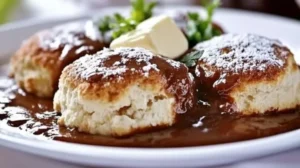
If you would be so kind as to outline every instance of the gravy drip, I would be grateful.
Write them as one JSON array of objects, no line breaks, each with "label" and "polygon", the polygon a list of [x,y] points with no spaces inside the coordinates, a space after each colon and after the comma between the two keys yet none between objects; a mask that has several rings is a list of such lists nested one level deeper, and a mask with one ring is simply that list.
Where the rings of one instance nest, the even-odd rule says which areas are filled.
[{"label": "gravy drip", "polygon": [[266,38],[261,36],[250,34],[243,34],[239,35],[235,34],[227,34],[222,36],[217,37],[205,42],[197,44],[194,48],[194,50],[203,51],[203,53],[199,59],[195,68],[195,74],[197,78],[203,80],[204,84],[223,94],[230,92],[233,87],[237,87],[240,82],[247,82],[263,80],[266,81],[271,81],[282,72],[281,70],[287,66],[287,58],[291,56],[292,58],[292,53],[278,41]]},{"label": "gravy drip", "polygon": [[78,132],[76,129],[70,129],[56,125],[56,121],[60,114],[53,111],[51,99],[43,99],[27,94],[16,86],[13,80],[6,77],[5,73],[7,66],[0,68],[0,124],[3,126],[12,127],[20,131],[44,137],[48,139],[78,143],[109,146],[132,147],[173,147],[196,146],[216,144],[233,142],[246,140],[260,138],[294,130],[300,128],[300,115],[299,110],[289,111],[278,114],[266,115],[260,116],[240,117],[236,115],[220,114],[217,106],[220,99],[212,94],[199,92],[198,95],[199,98],[198,105],[192,110],[180,116],[185,119],[178,124],[170,128],[123,138],[116,138],[93,135]]},{"label": "gravy drip", "polygon": [[104,41],[97,27],[91,20],[84,22],[74,22],[58,26],[48,30],[40,32],[39,35],[40,48],[45,51],[52,52],[57,52],[61,53],[59,59],[62,63],[62,67],[64,67],[72,62],[77,59],[87,54],[93,54],[100,50],[107,45]]},{"label": "gravy drip", "polygon": [[[193,106],[194,100],[194,80],[187,67],[178,62],[153,55],[151,52],[141,48],[131,48],[122,47],[113,50],[105,48],[101,51],[94,55],[84,57],[77,60],[64,72],[69,79],[76,85],[78,85],[83,82],[87,82],[91,84],[95,84],[103,90],[107,87],[117,86],[121,89],[131,85],[130,81],[134,81],[137,79],[143,79],[151,84],[157,83],[157,80],[163,80],[161,82],[168,94],[174,95],[177,103],[175,108],[176,113],[184,113]],[[118,95],[118,92],[113,94]]]}]

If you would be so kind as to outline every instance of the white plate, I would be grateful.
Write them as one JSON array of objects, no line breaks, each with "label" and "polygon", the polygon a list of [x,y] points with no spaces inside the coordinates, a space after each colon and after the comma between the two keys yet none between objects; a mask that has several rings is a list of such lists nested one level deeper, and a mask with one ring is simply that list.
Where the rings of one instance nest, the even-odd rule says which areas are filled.
[{"label": "white plate", "polygon": [[[25,136],[6,129],[0,126],[0,144],[12,148],[30,153],[55,159],[65,161],[87,165],[102,166],[129,167],[193,167],[217,165],[235,162],[247,159],[259,157],[295,148],[300,146],[300,130],[290,132],[266,138],[241,142],[199,147],[173,148],[163,149],[126,148],[93,146],[51,141],[47,141]],[[296,21],[262,14],[239,11],[220,9],[216,14],[215,20],[223,26],[227,32],[242,33],[249,32],[279,39],[294,48],[300,44],[300,23]],[[4,60],[6,54],[13,52],[19,45],[23,39],[33,33],[38,29],[46,28],[53,25],[57,24],[55,20],[47,22],[31,23],[25,25],[17,24],[10,25],[0,29],[0,60]],[[101,11],[101,14],[108,12],[110,13],[117,10],[124,11],[124,8],[112,8]],[[198,8],[186,7],[180,7],[179,10],[199,10]]]}]

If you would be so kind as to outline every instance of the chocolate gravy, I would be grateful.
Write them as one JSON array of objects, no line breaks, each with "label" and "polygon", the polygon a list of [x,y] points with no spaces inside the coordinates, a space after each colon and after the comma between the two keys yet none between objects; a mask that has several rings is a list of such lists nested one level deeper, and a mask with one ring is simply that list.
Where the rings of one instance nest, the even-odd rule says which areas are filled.
[{"label": "chocolate gravy", "polygon": [[57,52],[61,53],[59,59],[61,62],[61,69],[75,60],[87,54],[93,54],[102,49],[103,47],[108,46],[105,42],[96,25],[91,21],[87,21],[85,22],[73,22],[55,27],[50,30],[43,31],[38,34],[39,36],[40,48],[45,51],[52,52]]},{"label": "chocolate gravy", "polygon": [[[176,102],[175,112],[180,113],[184,113],[193,106],[194,100],[194,80],[188,72],[189,71],[187,67],[180,63],[172,60],[168,60],[157,56],[146,50],[139,48],[128,48],[108,49],[106,48],[95,55],[91,56],[87,56],[76,61],[72,65],[66,73],[73,81],[75,85],[79,85],[82,81],[86,81],[91,84],[95,83],[104,90],[106,86],[104,84],[120,80],[122,84],[113,86],[118,86],[122,89],[133,83],[130,82],[142,78],[140,79],[146,78],[143,82],[150,84],[156,84],[158,80],[162,80],[161,85],[165,86],[166,94],[174,95]],[[120,91],[116,91],[115,93],[110,93],[111,95],[116,96],[120,95]]]},{"label": "chocolate gravy", "polygon": [[81,133],[76,130],[58,126],[56,122],[60,114],[53,111],[52,104],[52,99],[43,99],[27,94],[16,86],[13,80],[6,77],[6,68],[2,67],[0,71],[0,123],[8,127],[12,127],[21,132],[27,132],[31,134],[41,136],[53,140],[87,144],[110,146],[131,147],[172,147],[195,146],[207,145],[234,142],[265,137],[294,130],[300,128],[300,111],[296,110],[283,112],[276,114],[269,114],[258,116],[241,117],[237,115],[222,114],[217,107],[218,101],[222,101],[221,98],[212,94],[199,91],[198,96],[199,100],[194,109],[179,116],[184,119],[180,123],[169,128],[122,138],[115,138],[96,135],[92,135]]}]

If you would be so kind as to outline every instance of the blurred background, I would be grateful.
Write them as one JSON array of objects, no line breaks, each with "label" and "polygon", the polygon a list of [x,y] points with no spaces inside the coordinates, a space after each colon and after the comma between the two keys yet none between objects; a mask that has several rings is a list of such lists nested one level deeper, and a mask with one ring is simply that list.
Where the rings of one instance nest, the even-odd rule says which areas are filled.
[{"label": "blurred background", "polygon": [[[130,0],[0,0],[0,24],[5,24],[13,21],[38,18],[44,18],[67,17],[79,15],[88,11],[97,10],[109,6],[113,6],[128,5]],[[282,16],[296,19],[300,20],[300,0],[222,0],[222,7],[227,8],[232,8],[263,12]],[[198,5],[202,2],[198,0],[158,0],[159,4],[167,6],[168,5]]]}]

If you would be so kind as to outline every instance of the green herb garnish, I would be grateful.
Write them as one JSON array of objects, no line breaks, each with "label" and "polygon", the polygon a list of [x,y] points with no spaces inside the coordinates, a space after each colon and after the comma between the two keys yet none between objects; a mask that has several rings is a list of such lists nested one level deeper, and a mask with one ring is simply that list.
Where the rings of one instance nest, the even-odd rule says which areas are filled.
[{"label": "green herb garnish", "polygon": [[106,32],[107,32],[111,30],[110,25],[112,21],[112,18],[108,16],[105,16],[105,17],[101,19],[99,25],[99,29],[103,36]]},{"label": "green herb garnish", "polygon": [[100,20],[99,29],[101,32],[103,34],[109,31],[112,31],[112,35],[113,39],[117,38],[123,34],[127,33],[135,29],[138,24],[151,17],[152,17],[152,13],[153,9],[157,4],[156,2],[152,2],[146,3],[145,0],[131,0],[131,4],[132,8],[130,13],[130,17],[128,18],[123,17],[123,16],[118,13],[114,14],[113,18],[109,16],[104,17],[104,19]]},{"label": "green herb garnish", "polygon": [[183,63],[188,67],[192,67],[196,65],[196,63],[203,54],[205,52],[202,50],[200,51],[193,51],[185,55],[185,56],[179,61]]},{"label": "green herb garnish", "polygon": [[8,17],[11,13],[13,9],[17,7],[17,5],[19,5],[21,1],[19,0],[0,0],[0,24],[1,24],[5,23],[8,19]]},{"label": "green herb garnish", "polygon": [[198,43],[202,41],[208,40],[215,36],[217,36],[221,34],[221,32],[217,29],[213,27],[212,18],[215,10],[220,4],[220,0],[212,0],[211,2],[206,4],[205,7],[207,15],[206,19],[202,17],[198,14],[200,13],[193,12],[189,12],[187,16],[188,20],[187,25],[186,32],[189,42],[190,47],[192,47]]},{"label": "green herb garnish", "polygon": [[112,33],[112,35],[113,39],[117,38],[123,34],[127,33],[135,29],[138,23],[130,18],[127,19],[120,15],[121,14],[116,13],[115,15],[114,13],[114,18],[115,22],[109,25],[113,32]]},{"label": "green herb garnish", "polygon": [[157,5],[157,2],[153,2],[145,3],[145,1],[143,0],[131,0],[132,11],[130,12],[131,16],[130,18],[138,23],[140,23],[145,20],[151,17],[152,15],[153,8]]}]

